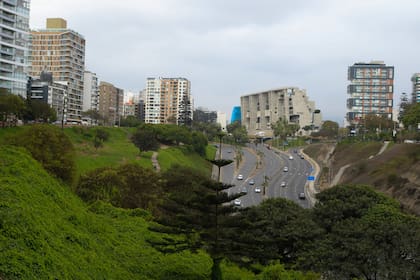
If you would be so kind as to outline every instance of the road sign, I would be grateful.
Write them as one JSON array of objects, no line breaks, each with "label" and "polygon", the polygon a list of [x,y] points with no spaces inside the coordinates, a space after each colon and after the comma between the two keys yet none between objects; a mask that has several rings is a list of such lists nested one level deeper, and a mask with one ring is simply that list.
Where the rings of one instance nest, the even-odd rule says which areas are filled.
[{"label": "road sign", "polygon": [[315,176],[309,176],[307,177],[308,181],[314,181],[315,180]]}]

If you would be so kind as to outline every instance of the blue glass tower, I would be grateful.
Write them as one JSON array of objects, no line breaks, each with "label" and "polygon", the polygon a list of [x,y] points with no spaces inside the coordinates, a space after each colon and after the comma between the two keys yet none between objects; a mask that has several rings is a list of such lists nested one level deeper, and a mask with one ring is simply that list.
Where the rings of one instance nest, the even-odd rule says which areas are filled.
[{"label": "blue glass tower", "polygon": [[239,106],[235,106],[232,111],[231,120],[230,124],[231,123],[234,123],[236,121],[241,122],[241,107]]}]

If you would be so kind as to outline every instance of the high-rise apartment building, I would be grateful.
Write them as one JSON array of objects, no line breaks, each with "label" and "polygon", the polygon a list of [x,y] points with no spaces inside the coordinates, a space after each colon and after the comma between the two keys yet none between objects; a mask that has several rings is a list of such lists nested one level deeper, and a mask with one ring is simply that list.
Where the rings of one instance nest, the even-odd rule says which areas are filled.
[{"label": "high-rise apartment building", "polygon": [[160,124],[170,123],[177,124],[182,124],[192,120],[193,101],[192,100],[190,81],[184,78],[148,78],[147,81],[145,107],[145,123]]},{"label": "high-rise apartment building", "polygon": [[39,76],[42,71],[46,71],[52,73],[54,81],[64,81],[68,82],[67,112],[67,121],[80,120],[83,109],[83,87],[85,60],[85,40],[83,36],[74,31],[67,28],[67,23],[64,19],[58,18],[47,18],[46,29],[35,30],[31,31],[30,42],[31,43],[30,54],[31,67],[30,76]]},{"label": "high-rise apartment building", "polygon": [[348,80],[351,82],[347,89],[347,93],[349,97],[347,100],[347,107],[348,111],[346,117],[347,121],[350,126],[356,125],[360,123],[366,115],[371,114],[385,117],[390,120],[392,120],[393,112],[393,95],[394,67],[385,65],[383,61],[373,61],[369,63],[356,63],[348,68]]},{"label": "high-rise apartment building", "polygon": [[26,97],[28,74],[28,54],[29,32],[29,22],[30,0],[5,0],[0,2],[0,77],[0,88],[4,91]]},{"label": "high-rise apartment building", "polygon": [[420,101],[420,73],[414,73],[411,79],[412,83],[412,102],[415,103],[419,103]]},{"label": "high-rise apartment building", "polygon": [[84,78],[83,99],[83,109],[82,109],[84,112],[90,110],[98,111],[99,105],[99,94],[98,79],[96,74],[92,72],[88,71],[84,71]]},{"label": "high-rise apartment building", "polygon": [[275,123],[280,119],[285,121],[290,124],[297,124],[300,128],[309,127],[313,129],[320,127],[322,119],[320,112],[315,106],[315,102],[309,100],[305,90],[294,87],[286,87],[255,93],[241,97],[241,108],[242,122],[251,137],[258,136],[270,137],[274,136],[271,125]]},{"label": "high-rise apartment building", "polygon": [[104,124],[111,125],[117,125],[119,122],[121,117],[123,116],[124,92],[122,89],[116,87],[112,84],[107,82],[101,81],[99,85],[99,115],[104,119]]}]

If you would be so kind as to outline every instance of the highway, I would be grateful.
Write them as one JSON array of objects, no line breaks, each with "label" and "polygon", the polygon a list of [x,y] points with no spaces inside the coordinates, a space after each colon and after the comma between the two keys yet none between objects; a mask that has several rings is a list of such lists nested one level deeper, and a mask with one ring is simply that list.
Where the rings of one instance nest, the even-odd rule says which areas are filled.
[{"label": "highway", "polygon": [[[299,198],[299,193],[305,193],[305,186],[307,182],[307,177],[311,173],[312,167],[308,161],[300,158],[299,154],[291,151],[286,153],[268,148],[264,145],[260,144],[250,144],[249,146],[240,148],[242,155],[242,160],[237,168],[235,159],[238,151],[231,146],[222,146],[222,158],[234,160],[234,163],[222,168],[221,177],[221,181],[225,183],[235,185],[228,190],[228,194],[240,192],[246,190],[246,194],[240,197],[241,203],[240,207],[246,207],[259,204],[264,198],[283,197],[294,201],[305,208],[311,207],[308,199],[303,199]],[[239,174],[243,175],[243,179],[238,181],[237,177]],[[253,185],[248,184],[252,179],[256,183]],[[261,192],[255,192],[255,188],[260,188]],[[288,168],[287,172],[284,171],[284,167]],[[286,186],[281,186],[283,181]],[[264,178],[266,178],[266,184],[264,184]],[[290,155],[294,159],[289,159]],[[266,186],[264,195],[264,185]]]}]

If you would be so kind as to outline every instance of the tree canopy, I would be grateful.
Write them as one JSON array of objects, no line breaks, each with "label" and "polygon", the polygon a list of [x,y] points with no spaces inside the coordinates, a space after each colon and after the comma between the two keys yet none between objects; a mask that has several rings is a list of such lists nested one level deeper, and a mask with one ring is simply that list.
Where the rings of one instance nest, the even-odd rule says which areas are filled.
[{"label": "tree canopy", "polygon": [[246,128],[240,124],[239,120],[227,125],[227,130],[228,134],[225,138],[228,142],[240,144],[243,144],[248,142],[248,134]]},{"label": "tree canopy", "polygon": [[337,137],[338,135],[339,130],[339,126],[337,122],[327,120],[323,122],[323,123],[320,130],[317,132],[311,134],[314,136],[319,136],[328,138],[332,139]]},{"label": "tree canopy", "polygon": [[402,121],[405,127],[408,127],[417,128],[417,127],[420,122],[420,103],[414,103],[409,105],[405,108],[404,113],[402,117]]},{"label": "tree canopy", "polygon": [[143,125],[138,127],[138,128],[135,133],[131,136],[131,140],[138,149],[139,149],[140,153],[143,151],[147,151],[156,150],[159,148],[159,143],[157,140],[157,134],[154,126],[149,124],[145,124]]},{"label": "tree canopy", "polygon": [[271,125],[275,136],[280,138],[281,139],[286,139],[287,136],[295,134],[299,129],[300,128],[299,125],[291,123],[288,123],[286,119],[284,119],[280,118],[277,122]]},{"label": "tree canopy", "polygon": [[420,248],[420,223],[419,219],[401,212],[398,203],[384,195],[378,193],[366,186],[336,186],[317,195],[318,201],[313,210],[313,219],[325,232],[312,244],[300,258],[301,263],[310,264],[309,268],[323,273],[325,279],[417,279],[419,275],[418,264]]},{"label": "tree canopy", "polygon": [[21,118],[24,112],[25,108],[25,103],[24,99],[20,96],[4,92],[0,92],[0,122],[2,127],[9,126],[15,126],[17,122],[17,119]]}]

